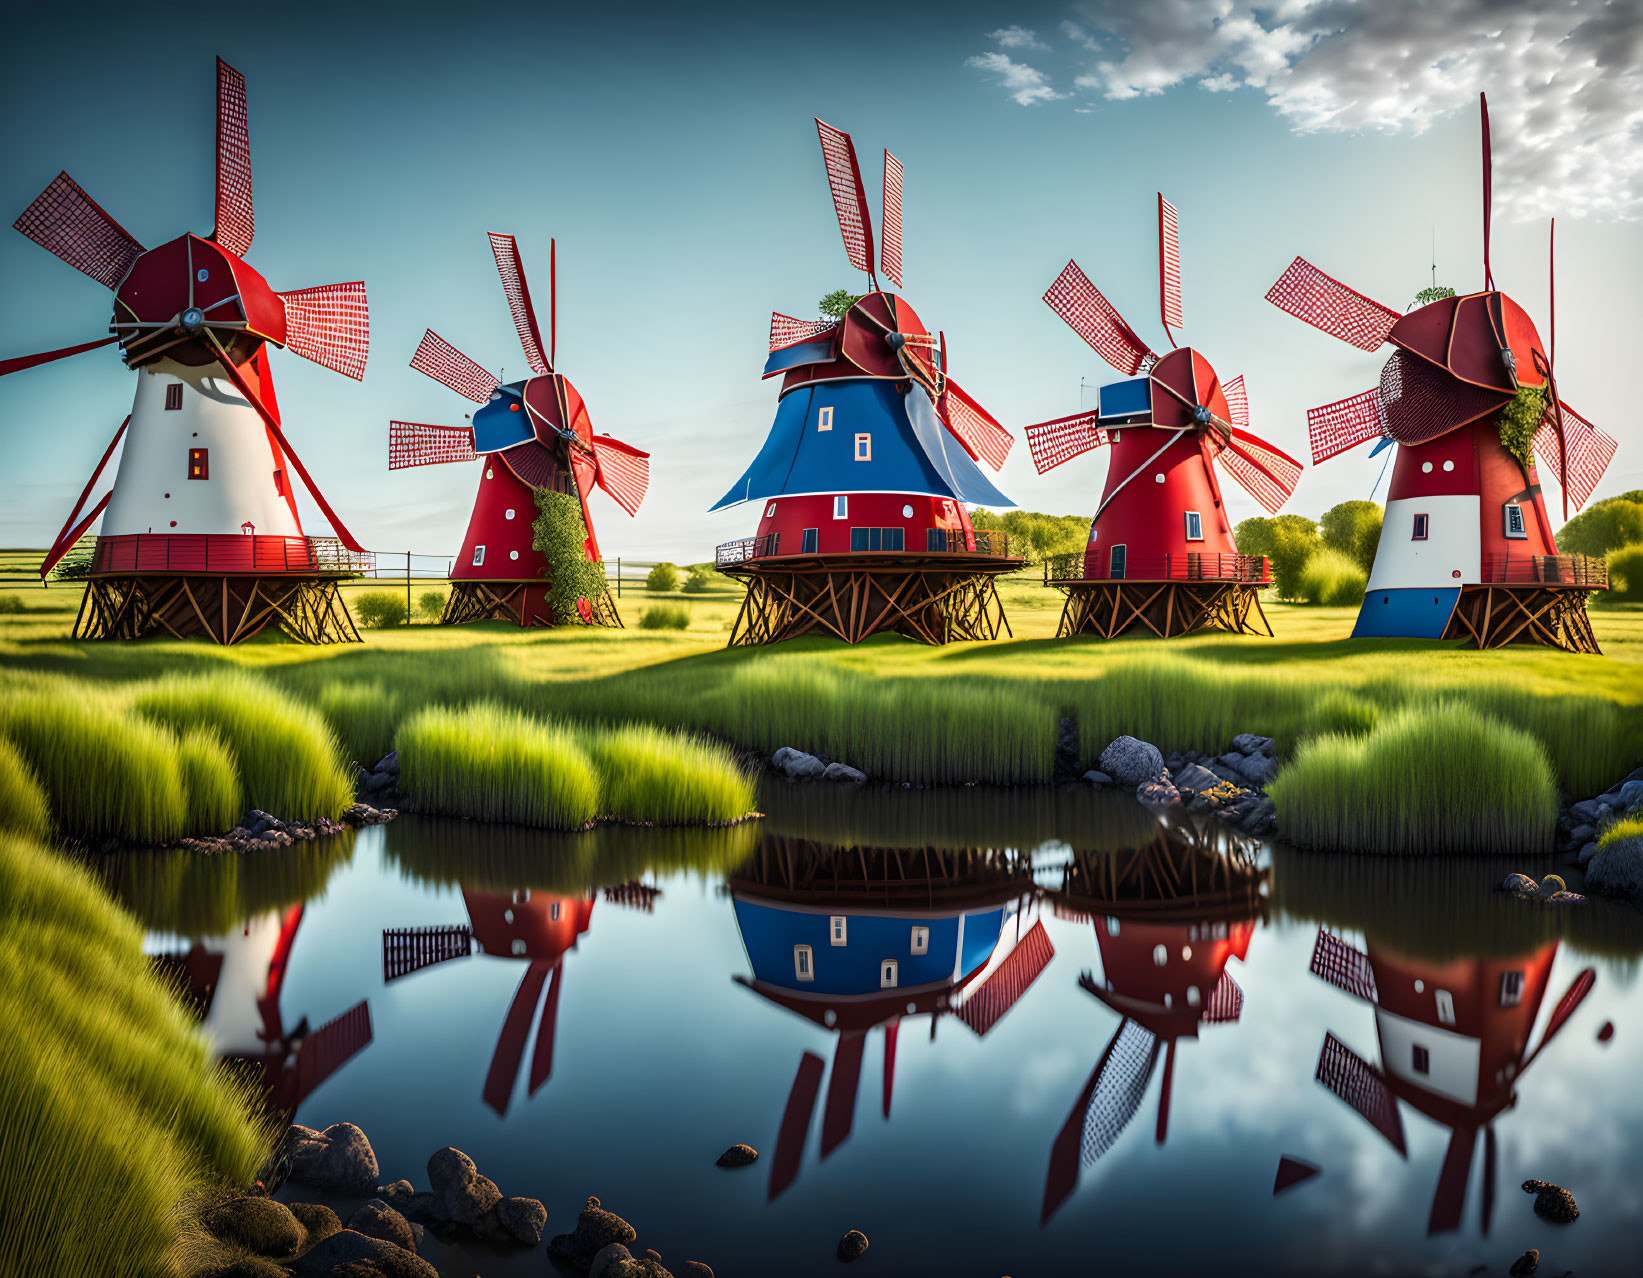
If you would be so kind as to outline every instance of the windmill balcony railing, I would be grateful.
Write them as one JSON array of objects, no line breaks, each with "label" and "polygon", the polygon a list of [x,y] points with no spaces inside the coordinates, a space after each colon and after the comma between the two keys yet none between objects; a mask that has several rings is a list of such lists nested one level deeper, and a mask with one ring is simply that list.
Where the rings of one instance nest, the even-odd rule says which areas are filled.
[{"label": "windmill balcony railing", "polygon": [[373,553],[348,551],[338,539],[251,534],[131,534],[99,537],[89,566],[92,574],[200,574],[305,573],[342,576],[370,573],[376,565]]},{"label": "windmill balcony railing", "polygon": [[[1179,581],[1221,581],[1263,585],[1271,584],[1270,565],[1265,556],[1187,552],[1189,553],[1128,557],[1115,575],[1090,580]],[[1086,579],[1084,551],[1045,558],[1043,584],[1054,585]]]},{"label": "windmill balcony railing", "polygon": [[1586,589],[1605,590],[1609,588],[1609,578],[1605,558],[1580,555],[1548,556],[1490,554],[1483,557],[1482,580],[1485,584],[1518,585],[1562,585]]},{"label": "windmill balcony railing", "polygon": [[[921,545],[909,536],[903,546],[889,550],[879,550],[873,553],[968,554],[995,557],[1009,557],[1009,535],[1000,531],[929,528]],[[778,532],[720,544],[716,549],[715,562],[717,568],[731,567],[752,561],[810,553],[793,547],[793,538],[785,547]]]}]

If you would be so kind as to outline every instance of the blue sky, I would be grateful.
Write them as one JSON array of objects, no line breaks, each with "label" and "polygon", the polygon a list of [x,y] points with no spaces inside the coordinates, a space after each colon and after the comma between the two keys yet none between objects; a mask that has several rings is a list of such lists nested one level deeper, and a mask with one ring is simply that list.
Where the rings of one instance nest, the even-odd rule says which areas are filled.
[{"label": "blue sky", "polygon": [[[74,22],[119,34],[82,41],[44,10],[15,19],[0,57],[0,105],[7,125],[0,208],[8,222],[63,168],[145,245],[211,227],[215,54],[247,77],[258,234],[247,259],[278,289],[364,278],[372,311],[371,358],[363,384],[277,351],[273,363],[288,436],[352,529],[371,548],[449,555],[459,540],[477,480],[473,465],[386,471],[388,418],[459,424],[467,403],[406,366],[425,326],[512,378],[526,371],[483,233],[516,233],[543,312],[548,236],[559,239],[559,364],[588,398],[596,428],[653,453],[652,488],[637,520],[600,495],[594,512],[606,554],[691,561],[753,528],[751,511],[705,513],[756,451],[774,414],[775,384],[759,382],[770,310],[810,315],[819,296],[862,279],[845,262],[810,116],[853,133],[877,214],[877,157],[887,144],[905,164],[906,295],[929,325],[947,331],[953,373],[1018,436],[999,486],[1024,508],[1090,514],[1104,471],[1100,453],[1037,477],[1020,428],[1080,407],[1080,386],[1116,376],[1039,299],[1070,255],[1149,343],[1158,344],[1154,190],[1180,208],[1186,324],[1176,335],[1249,384],[1253,429],[1305,459],[1305,409],[1373,385],[1382,360],[1337,343],[1268,306],[1262,294],[1297,252],[1376,299],[1401,308],[1428,282],[1434,233],[1440,284],[1481,287],[1477,89],[1488,89],[1496,122],[1495,278],[1546,327],[1546,211],[1558,212],[1558,373],[1566,399],[1623,445],[1596,496],[1643,486],[1643,441],[1626,407],[1642,326],[1642,25],[1636,0],[1549,5],[1457,3],[1439,17],[1405,0],[1375,6],[1296,0],[1254,10],[1230,0],[1161,0],[1142,11],[1097,0],[1081,4],[832,5],[820,10],[575,9],[269,6],[246,20],[129,27],[125,9],[75,10]],[[48,543],[131,400],[131,375],[104,349],[0,380],[0,544]],[[0,356],[57,348],[103,334],[110,295],[14,231],[0,232]],[[1361,450],[1307,471],[1289,509],[1308,514],[1370,491],[1382,468]],[[1229,488],[1235,519],[1257,510]]]}]

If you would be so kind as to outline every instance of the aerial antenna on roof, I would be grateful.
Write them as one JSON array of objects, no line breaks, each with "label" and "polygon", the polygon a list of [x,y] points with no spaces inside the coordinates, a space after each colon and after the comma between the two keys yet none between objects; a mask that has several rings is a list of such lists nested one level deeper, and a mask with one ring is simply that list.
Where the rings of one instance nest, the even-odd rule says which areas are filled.
[{"label": "aerial antenna on roof", "polygon": [[1432,287],[1436,288],[1435,230],[1435,221],[1432,225],[1431,242],[1431,255],[1432,259],[1431,268],[1431,281]]}]

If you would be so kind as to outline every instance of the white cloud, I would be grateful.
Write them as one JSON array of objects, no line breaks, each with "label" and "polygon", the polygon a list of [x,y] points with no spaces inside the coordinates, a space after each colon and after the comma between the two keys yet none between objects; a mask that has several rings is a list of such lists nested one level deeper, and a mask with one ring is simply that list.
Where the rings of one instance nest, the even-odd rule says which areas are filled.
[{"label": "white cloud", "polygon": [[1028,64],[1017,62],[1005,54],[995,51],[971,57],[967,61],[967,65],[997,76],[1001,85],[1019,105],[1026,106],[1067,96],[1055,91],[1044,74]]},{"label": "white cloud", "polygon": [[995,41],[1002,48],[1048,51],[1049,46],[1038,40],[1034,30],[1017,25],[1013,25],[989,33],[989,38]]},{"label": "white cloud", "polygon": [[[1068,57],[1081,61],[1072,84],[1079,93],[1119,101],[1161,94],[1187,83],[1221,94],[1244,86],[1261,92],[1296,132],[1423,132],[1444,117],[1474,108],[1479,90],[1490,93],[1498,206],[1503,215],[1525,219],[1556,213],[1626,219],[1643,215],[1643,0],[1453,0],[1440,6],[1421,0],[1158,0],[1139,6],[1124,0],[1080,0],[1076,20],[1060,24]],[[1046,92],[1022,98],[1026,85],[1004,84],[1023,104],[1057,98],[1044,71],[1023,67]]]}]

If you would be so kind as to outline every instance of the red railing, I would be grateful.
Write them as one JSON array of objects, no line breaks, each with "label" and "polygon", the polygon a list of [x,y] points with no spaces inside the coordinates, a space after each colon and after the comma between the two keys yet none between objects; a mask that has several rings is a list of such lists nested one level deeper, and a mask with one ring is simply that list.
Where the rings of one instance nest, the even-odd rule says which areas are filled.
[{"label": "red railing", "polygon": [[135,534],[98,537],[90,569],[93,574],[137,573],[240,574],[288,572],[351,575],[372,571],[376,561],[370,552],[350,552],[335,538],[311,538],[265,535]]},{"label": "red railing", "polygon": [[1605,559],[1580,555],[1558,556],[1542,556],[1499,554],[1488,554],[1483,557],[1482,581],[1487,584],[1532,584],[1565,585],[1588,589],[1606,590],[1610,586]]},{"label": "red railing", "polygon": [[[1268,560],[1263,556],[1191,552],[1183,554],[1127,557],[1118,579],[1142,581],[1195,580],[1234,581],[1268,585],[1271,580]],[[1044,561],[1044,583],[1048,585],[1064,581],[1085,579],[1085,556],[1083,551],[1049,558]],[[1103,557],[1111,551],[1101,551]]]},{"label": "red railing", "polygon": [[[910,537],[903,551],[875,551],[870,553],[955,554],[972,554],[1002,557],[1009,556],[1009,535],[1001,531],[950,529],[927,529],[922,545]],[[806,553],[795,548],[791,540],[785,552],[779,546],[780,534],[766,534],[758,537],[741,539],[721,544],[716,549],[715,562],[717,567],[733,566],[753,560]]]}]

